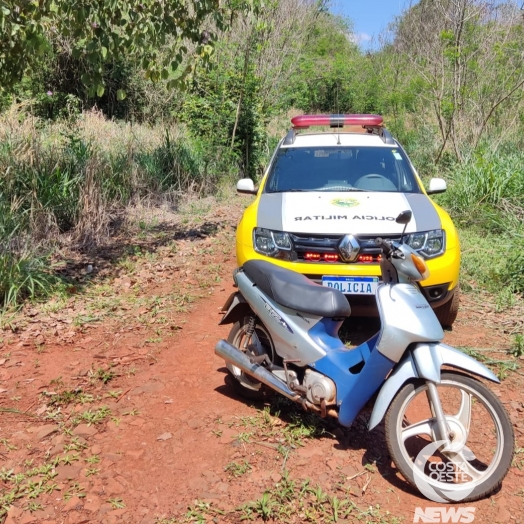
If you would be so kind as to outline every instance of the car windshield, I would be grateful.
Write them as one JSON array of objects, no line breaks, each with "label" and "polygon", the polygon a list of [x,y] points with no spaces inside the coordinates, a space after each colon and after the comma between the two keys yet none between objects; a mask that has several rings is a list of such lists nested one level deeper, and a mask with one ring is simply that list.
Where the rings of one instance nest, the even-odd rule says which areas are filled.
[{"label": "car windshield", "polygon": [[420,190],[408,161],[401,149],[386,147],[340,147],[306,148],[281,148],[273,162],[265,188],[265,192],[320,191],[334,192],[373,191],[420,193]]}]

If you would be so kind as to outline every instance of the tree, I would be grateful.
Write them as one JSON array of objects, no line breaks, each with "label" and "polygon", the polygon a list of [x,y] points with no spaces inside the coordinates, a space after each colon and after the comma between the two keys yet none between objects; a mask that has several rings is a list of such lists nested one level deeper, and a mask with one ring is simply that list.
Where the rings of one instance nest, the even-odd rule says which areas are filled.
[{"label": "tree", "polygon": [[511,111],[523,105],[524,79],[524,35],[520,13],[514,2],[503,3],[493,0],[422,0],[397,21],[395,37],[392,46],[396,53],[409,58],[405,72],[405,78],[416,76],[420,81],[419,97],[424,107],[431,107],[440,131],[441,141],[436,158],[438,162],[449,143],[455,155],[460,160],[464,145],[477,146],[493,122],[506,120],[506,127],[510,129],[518,116],[518,111]]},{"label": "tree", "polygon": [[[198,60],[207,59],[211,53],[216,30],[225,30],[232,22],[236,13],[258,6],[258,0],[196,0],[192,2],[185,0],[143,0],[139,3],[131,0],[2,0],[0,7],[0,89],[9,90],[48,48],[49,35],[56,34],[71,39],[73,56],[79,58],[93,66],[84,72],[82,80],[92,93],[102,97],[104,90],[103,72],[105,63],[110,60],[118,60],[123,54],[140,64],[147,77],[154,81],[165,80],[171,88],[185,81]],[[188,53],[188,42],[196,45],[191,59],[184,63],[184,58]],[[160,53],[169,39],[173,40],[168,53]],[[119,96],[124,97],[126,93],[120,92]]]},{"label": "tree", "polygon": [[356,97],[360,95],[361,86],[354,81],[356,72],[355,65],[361,54],[357,46],[352,40],[351,28],[347,20],[328,12],[320,11],[308,33],[307,46],[302,54],[296,57],[296,70],[292,80],[287,87],[289,103],[305,111],[332,112],[354,112],[357,104]]},{"label": "tree", "polygon": [[283,93],[284,88],[288,88],[292,75],[298,68],[299,58],[303,53],[316,18],[325,5],[325,0],[265,0],[263,9],[237,17],[227,34],[220,37],[211,61],[214,67],[209,70],[201,70],[196,74],[186,96],[179,117],[183,118],[194,135],[207,140],[216,148],[229,149],[228,154],[234,155],[243,174],[254,177],[261,172],[269,148],[265,126],[270,117],[287,108],[287,100]]}]

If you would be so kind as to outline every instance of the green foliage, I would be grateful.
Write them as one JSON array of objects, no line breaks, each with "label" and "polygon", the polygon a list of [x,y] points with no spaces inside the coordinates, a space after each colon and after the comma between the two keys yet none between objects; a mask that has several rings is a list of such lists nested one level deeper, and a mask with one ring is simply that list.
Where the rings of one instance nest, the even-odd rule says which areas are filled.
[{"label": "green foliage", "polygon": [[71,229],[77,218],[79,193],[82,178],[81,174],[90,153],[87,144],[72,135],[65,136],[65,143],[62,149],[53,147],[41,149],[28,157],[19,154],[22,149],[28,151],[33,145],[13,134],[0,143],[0,168],[4,175],[0,192],[0,206],[6,209],[16,209],[16,223],[18,228],[30,221],[41,220],[45,222],[50,219],[62,232]]},{"label": "green foliage", "polygon": [[522,275],[522,261],[524,257],[524,248],[521,241],[513,236],[511,231],[501,234],[494,234],[482,228],[469,227],[461,230],[460,234],[462,253],[462,260],[460,280],[462,289],[469,291],[487,291],[495,295],[496,309],[502,310],[512,306],[520,299],[518,293],[522,294],[524,289]]},{"label": "green foliage", "polygon": [[7,0],[3,2],[0,8],[0,87],[11,87],[22,75],[25,69],[35,61],[38,55],[44,53],[47,47],[47,42],[44,35],[46,16],[51,7],[44,8],[37,2],[16,2]]},{"label": "green foliage", "polygon": [[239,477],[252,470],[251,465],[245,459],[242,463],[232,462],[230,463],[223,469],[227,472],[234,477]]},{"label": "green foliage", "polygon": [[510,351],[513,356],[518,357],[522,357],[524,354],[524,335],[519,333],[515,335],[512,348]]},{"label": "green foliage", "polygon": [[505,233],[510,231],[517,234],[522,231],[522,220],[524,216],[524,171],[522,167],[524,159],[524,155],[517,151],[505,154],[495,153],[480,149],[474,153],[461,164],[455,164],[449,172],[450,187],[440,200],[464,226],[481,226],[495,232]]},{"label": "green foliage", "polygon": [[10,306],[19,304],[25,298],[33,298],[39,296],[46,296],[51,292],[59,281],[57,277],[49,273],[49,262],[46,257],[40,256],[34,252],[20,253],[7,249],[4,247],[0,247],[0,301],[4,306]]},{"label": "green foliage", "polygon": [[[45,296],[60,283],[48,256],[64,232],[78,241],[91,231],[94,223],[108,224],[109,233],[112,214],[135,199],[156,197],[176,202],[177,197],[189,191],[203,195],[216,192],[220,184],[233,179],[235,164],[228,155],[221,156],[203,141],[190,140],[179,130],[164,130],[136,127],[132,129],[109,122],[97,113],[86,114],[65,124],[45,125],[37,119],[29,118],[23,111],[0,116],[0,305],[16,305],[26,298]],[[147,142],[153,132],[152,144]]]},{"label": "green foliage", "polygon": [[[254,3],[250,1],[230,0],[226,2],[215,0],[202,0],[193,3],[190,9],[183,0],[171,0],[164,2],[145,0],[138,4],[127,0],[113,0],[109,2],[100,2],[96,0],[68,1],[41,0],[22,3],[6,0],[0,10],[0,87],[11,88],[29,67],[36,63],[38,55],[44,53],[49,46],[48,41],[56,34],[70,42],[73,57],[93,66],[84,69],[81,80],[89,89],[91,96],[102,97],[105,91],[104,70],[108,61],[117,60],[125,56],[140,64],[147,78],[153,81],[165,80],[170,88],[181,85],[192,71],[196,60],[209,58],[215,34],[202,30],[211,19],[216,27],[221,30],[226,29],[237,12],[248,10]],[[196,45],[191,62],[183,65],[183,57],[188,54],[188,41]],[[174,37],[168,53],[161,53],[170,36]],[[121,91],[117,96],[122,99],[126,95]]]},{"label": "green foliage", "polygon": [[267,142],[264,113],[260,96],[261,81],[256,75],[250,62],[245,63],[241,56],[231,64],[219,67],[217,63],[213,70],[201,72],[195,79],[193,85],[184,102],[181,117],[186,123],[194,138],[200,137],[207,147],[211,148],[220,157],[225,158],[227,163],[236,162],[245,175],[254,178],[263,170],[266,157],[265,147]]},{"label": "green foliage", "polygon": [[503,273],[503,277],[505,284],[509,286],[513,290],[524,295],[524,239],[520,238],[515,240],[514,244],[510,247]]},{"label": "green foliage", "polygon": [[[192,141],[180,140],[173,140],[168,130],[165,131],[163,143],[152,151],[144,152],[137,155],[136,161],[143,174],[144,181],[149,191],[158,192],[173,190],[182,192],[192,190],[201,193],[206,193],[215,188],[222,182],[233,178],[234,163],[235,159],[227,148],[217,148],[213,142],[195,137]],[[113,194],[124,189],[133,189],[127,184],[120,184],[116,178],[111,183]],[[119,178],[126,175],[125,170],[119,170]],[[128,192],[127,199],[131,196]]]},{"label": "green foliage", "polygon": [[285,95],[288,100],[288,104],[308,112],[329,112],[333,113],[356,112],[356,99],[358,92],[364,89],[368,95],[371,91],[369,83],[359,84],[355,77],[355,70],[360,64],[356,64],[359,55],[356,45],[350,42],[349,38],[350,30],[347,20],[327,12],[319,13],[314,26],[304,55],[299,57],[300,65],[298,72],[292,77]]}]

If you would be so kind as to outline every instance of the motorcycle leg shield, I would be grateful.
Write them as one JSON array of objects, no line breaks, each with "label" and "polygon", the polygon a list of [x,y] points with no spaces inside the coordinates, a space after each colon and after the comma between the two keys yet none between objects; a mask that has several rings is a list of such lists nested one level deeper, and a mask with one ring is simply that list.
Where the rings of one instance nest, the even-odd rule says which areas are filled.
[{"label": "motorcycle leg shield", "polygon": [[375,349],[371,353],[359,374],[355,376],[354,382],[351,388],[342,401],[339,411],[339,423],[344,426],[349,427],[367,402],[383,384],[388,374],[395,364]]}]

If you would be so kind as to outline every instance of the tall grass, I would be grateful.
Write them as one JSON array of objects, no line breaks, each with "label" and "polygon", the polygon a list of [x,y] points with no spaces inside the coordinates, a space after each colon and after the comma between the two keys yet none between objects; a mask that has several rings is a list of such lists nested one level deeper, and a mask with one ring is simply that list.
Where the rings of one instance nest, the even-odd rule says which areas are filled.
[{"label": "tall grass", "polygon": [[493,232],[518,236],[522,236],[523,232],[524,212],[524,152],[516,151],[504,154],[493,152],[480,151],[468,158],[464,163],[454,165],[448,176],[450,182],[448,191],[441,197],[441,201],[453,214],[456,219],[464,226],[480,226]]},{"label": "tall grass", "polygon": [[524,293],[524,153],[514,149],[503,153],[480,150],[471,155],[461,164],[453,165],[447,176],[449,183],[448,191],[438,198],[439,202],[446,207],[463,233],[464,243],[463,276],[472,276],[478,283],[492,291],[496,291]]},{"label": "tall grass", "polygon": [[110,234],[113,219],[128,205],[140,201],[168,201],[173,207],[189,192],[205,195],[215,193],[219,185],[235,176],[236,167],[227,151],[212,150],[202,143],[189,139],[183,128],[158,126],[154,127],[109,121],[97,112],[84,113],[75,121],[47,123],[33,117],[18,105],[0,115],[0,303],[14,304],[24,297],[45,293],[55,280],[46,269],[46,255],[54,245],[66,242],[91,248]]}]

